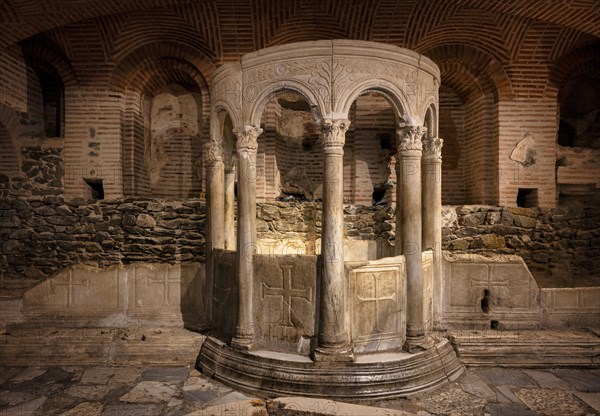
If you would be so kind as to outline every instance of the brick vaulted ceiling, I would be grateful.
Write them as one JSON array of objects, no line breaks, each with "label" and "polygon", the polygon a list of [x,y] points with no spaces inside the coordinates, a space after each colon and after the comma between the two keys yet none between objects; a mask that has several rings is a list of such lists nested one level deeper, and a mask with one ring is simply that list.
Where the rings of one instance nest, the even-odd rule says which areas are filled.
[{"label": "brick vaulted ceiling", "polygon": [[[18,43],[27,51],[42,47],[51,51],[55,66],[63,65],[84,84],[95,85],[110,83],[125,85],[135,76],[133,68],[145,57],[164,58],[189,62],[206,77],[222,62],[237,60],[243,54],[270,46],[298,41],[340,38],[378,41],[409,48],[430,56],[442,67],[442,73],[455,90],[466,96],[472,93],[473,80],[477,80],[477,88],[484,90],[487,84],[494,85],[497,95],[544,95],[543,86],[533,92],[528,86],[528,77],[534,77],[539,70],[548,71],[552,63],[581,47],[597,54],[600,41],[600,0],[198,0],[0,0],[0,47],[9,47]],[[516,77],[524,81],[514,86]]]}]

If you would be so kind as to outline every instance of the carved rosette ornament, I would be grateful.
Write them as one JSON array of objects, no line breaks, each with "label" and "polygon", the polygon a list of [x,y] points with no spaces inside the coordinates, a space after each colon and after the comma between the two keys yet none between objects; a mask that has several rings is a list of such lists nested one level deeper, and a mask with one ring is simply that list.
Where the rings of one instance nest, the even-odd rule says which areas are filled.
[{"label": "carved rosette ornament", "polygon": [[441,162],[442,154],[443,139],[438,137],[433,138],[426,138],[423,142],[423,159],[433,160]]},{"label": "carved rosette ornament", "polygon": [[234,133],[237,138],[236,147],[238,151],[252,151],[256,152],[258,148],[257,140],[258,136],[264,131],[261,128],[248,125],[243,126],[245,127],[234,129]]},{"label": "carved rosette ornament", "polygon": [[349,127],[350,121],[346,119],[330,120],[332,119],[324,119],[321,124],[321,143],[324,150],[331,148],[342,148],[345,143],[345,134]]},{"label": "carved rosette ornament", "polygon": [[422,137],[427,130],[424,126],[408,126],[400,128],[397,132],[397,148],[400,153],[409,152],[421,152],[423,148]]},{"label": "carved rosette ornament", "polygon": [[213,166],[218,163],[223,161],[222,149],[219,143],[215,141],[209,141],[203,145],[203,157],[204,161],[207,166]]}]

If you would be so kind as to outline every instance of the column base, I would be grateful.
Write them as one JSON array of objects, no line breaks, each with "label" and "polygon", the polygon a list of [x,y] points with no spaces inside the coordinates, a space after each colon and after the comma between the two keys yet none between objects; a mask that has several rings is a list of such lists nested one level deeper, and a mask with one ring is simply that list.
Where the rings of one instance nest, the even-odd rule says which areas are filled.
[{"label": "column base", "polygon": [[432,337],[425,335],[415,336],[409,337],[408,335],[404,344],[403,349],[408,352],[412,354],[422,352],[430,349],[435,346],[435,341]]},{"label": "column base", "polygon": [[242,337],[234,337],[231,341],[231,347],[238,350],[250,350],[253,346],[254,343],[253,340],[254,339]]},{"label": "column base", "polygon": [[314,362],[354,362],[354,354],[351,348],[331,348],[317,347],[313,353],[312,358]]}]

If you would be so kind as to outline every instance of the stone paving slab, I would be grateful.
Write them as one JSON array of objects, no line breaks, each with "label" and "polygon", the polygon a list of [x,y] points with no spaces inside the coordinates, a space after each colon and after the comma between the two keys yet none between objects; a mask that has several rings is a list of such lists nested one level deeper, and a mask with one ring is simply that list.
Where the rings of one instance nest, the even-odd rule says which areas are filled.
[{"label": "stone paving slab", "polygon": [[599,376],[593,372],[577,369],[556,369],[551,372],[564,380],[570,385],[572,389],[585,392],[600,392],[600,376]]},{"label": "stone paving slab", "polygon": [[589,406],[599,413],[600,415],[600,393],[593,393],[575,392],[574,395],[583,401]]},{"label": "stone paving slab", "polygon": [[363,406],[318,399],[284,398],[264,401],[232,389],[202,374],[189,366],[175,367],[142,367],[60,366],[33,367],[0,367],[0,375],[4,381],[0,385],[0,416],[85,416],[179,416],[290,415],[403,415],[432,416],[443,415],[494,416],[589,415],[600,414],[600,393],[596,391],[600,377],[598,369],[529,370],[481,368],[468,370],[462,377],[442,388],[410,397],[367,403]]},{"label": "stone paving slab", "polygon": [[549,416],[563,416],[567,415],[578,416],[584,416],[588,414],[589,408],[569,392],[560,390],[550,389],[531,389],[523,388],[516,391],[515,393],[535,414]]},{"label": "stone paving slab", "polygon": [[275,416],[303,416],[319,414],[330,415],[361,416],[367,415],[378,416],[414,416],[415,414],[398,410],[344,403],[323,399],[318,399],[298,397],[283,397],[271,401],[268,405],[268,414]]}]

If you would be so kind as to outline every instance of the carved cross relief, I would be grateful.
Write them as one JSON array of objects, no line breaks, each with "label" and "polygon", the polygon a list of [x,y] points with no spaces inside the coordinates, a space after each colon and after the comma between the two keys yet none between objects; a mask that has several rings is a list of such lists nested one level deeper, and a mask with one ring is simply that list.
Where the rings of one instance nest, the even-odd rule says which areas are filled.
[{"label": "carved cross relief", "polygon": [[280,265],[282,272],[282,285],[279,287],[274,287],[262,282],[262,300],[269,296],[280,298],[282,302],[282,317],[280,324],[284,326],[293,327],[292,316],[293,316],[292,299],[303,299],[312,304],[312,288],[296,289],[292,288],[292,275],[293,265]]},{"label": "carved cross relief", "polygon": [[[360,279],[363,283],[357,289],[356,298],[360,303],[373,302],[374,306],[374,332],[383,332],[385,328],[385,321],[389,318],[381,313],[383,302],[391,302],[396,303],[397,299],[397,293],[395,279],[389,272],[372,272],[370,273],[363,273]],[[390,279],[395,283],[390,285]]]},{"label": "carved cross relief", "polygon": [[88,276],[84,276],[77,278],[72,271],[69,271],[67,275],[66,281],[60,282],[50,279],[50,284],[53,291],[56,286],[66,286],[67,290],[66,297],[66,306],[73,306],[73,293],[76,286],[80,286],[88,288],[90,287],[90,280]]}]

